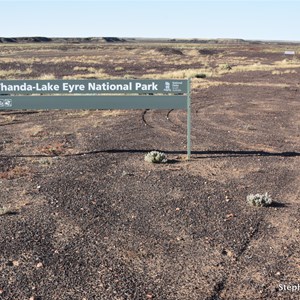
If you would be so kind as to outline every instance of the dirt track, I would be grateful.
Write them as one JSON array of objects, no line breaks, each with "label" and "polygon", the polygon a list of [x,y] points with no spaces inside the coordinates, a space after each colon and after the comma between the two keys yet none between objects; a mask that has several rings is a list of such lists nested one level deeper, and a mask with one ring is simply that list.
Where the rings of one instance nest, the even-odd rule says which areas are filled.
[{"label": "dirt track", "polygon": [[[44,111],[28,113],[0,112],[0,206],[9,208],[10,212],[0,215],[0,299],[68,299],[72,300],[95,299],[107,300],[134,299],[186,300],[243,299],[299,299],[300,292],[280,291],[279,284],[299,284],[300,252],[299,246],[300,228],[300,136],[299,67],[296,73],[287,73],[279,76],[267,71],[230,73],[222,77],[206,79],[213,85],[205,88],[196,88],[201,79],[193,79],[192,108],[192,160],[185,161],[186,141],[186,111]],[[270,208],[254,208],[246,205],[247,194],[269,192],[276,202]],[[154,165],[144,162],[144,154],[153,149],[163,150],[171,161],[162,165]],[[263,59],[273,59],[272,55]]]}]

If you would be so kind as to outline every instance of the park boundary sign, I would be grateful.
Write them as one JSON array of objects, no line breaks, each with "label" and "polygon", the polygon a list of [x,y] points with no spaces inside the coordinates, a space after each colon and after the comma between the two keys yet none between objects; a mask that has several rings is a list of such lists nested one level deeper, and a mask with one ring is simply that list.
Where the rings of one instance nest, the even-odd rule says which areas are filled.
[{"label": "park boundary sign", "polygon": [[190,158],[191,154],[191,115],[190,84],[190,80],[173,80],[168,80],[4,80],[0,81],[0,110],[18,110],[23,109],[38,110],[61,109],[122,109],[126,110],[131,109],[187,109],[187,157]]}]

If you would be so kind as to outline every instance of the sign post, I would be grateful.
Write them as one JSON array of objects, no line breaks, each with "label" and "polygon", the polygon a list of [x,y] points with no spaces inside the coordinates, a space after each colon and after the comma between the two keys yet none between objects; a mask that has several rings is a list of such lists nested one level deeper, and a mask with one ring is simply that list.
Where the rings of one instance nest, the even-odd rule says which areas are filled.
[{"label": "sign post", "polygon": [[191,98],[190,79],[188,80],[187,89],[187,159],[189,160],[191,156]]},{"label": "sign post", "polygon": [[190,80],[173,80],[168,80],[6,80],[0,81],[0,110],[15,110],[24,109],[37,110],[60,109],[161,109],[187,109],[187,158],[190,159],[191,153],[191,113],[190,84]]}]

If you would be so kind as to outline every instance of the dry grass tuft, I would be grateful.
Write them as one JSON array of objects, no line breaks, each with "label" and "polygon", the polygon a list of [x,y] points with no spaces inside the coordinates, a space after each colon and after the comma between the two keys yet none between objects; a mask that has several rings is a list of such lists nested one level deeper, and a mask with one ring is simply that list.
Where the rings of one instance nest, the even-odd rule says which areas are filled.
[{"label": "dry grass tuft", "polygon": [[124,110],[103,110],[102,112],[102,116],[107,117],[108,117],[115,116],[113,117],[119,116],[125,113]]},{"label": "dry grass tuft", "polygon": [[30,68],[28,68],[25,70],[12,69],[6,70],[0,70],[0,78],[10,79],[14,79],[16,76],[25,75],[31,74],[33,70]]},{"label": "dry grass tuft", "polygon": [[52,80],[56,79],[56,76],[54,74],[50,73],[48,74],[42,74],[42,75],[38,77],[38,79],[45,80]]},{"label": "dry grass tuft", "polygon": [[65,151],[65,145],[62,143],[56,143],[54,144],[45,146],[40,149],[41,152],[48,155],[53,155],[57,156],[64,153]]},{"label": "dry grass tuft", "polygon": [[273,72],[272,70],[272,75],[276,75],[291,74],[297,74],[297,71],[295,70],[283,70],[285,71],[274,70]]},{"label": "dry grass tuft", "polygon": [[152,73],[141,76],[141,78],[158,79],[186,79],[195,77],[197,74],[201,73],[205,73],[208,77],[212,75],[212,69],[210,72],[206,69],[204,68],[200,68],[202,69],[186,69],[175,71],[166,72],[161,74],[158,74]]},{"label": "dry grass tuft", "polygon": [[4,172],[0,172],[0,179],[7,179],[9,180],[21,177],[26,176],[28,175],[30,171],[28,167],[16,166],[14,168]]},{"label": "dry grass tuft", "polygon": [[89,68],[83,67],[75,67],[75,68],[89,72],[90,73],[81,74],[77,74],[65,76],[63,76],[63,79],[68,79],[66,80],[73,79],[110,79],[117,78],[119,77],[114,77],[106,73],[105,74],[105,70],[101,68],[99,69],[97,69],[93,67],[87,67]]},{"label": "dry grass tuft", "polygon": [[248,82],[229,82],[219,81],[213,80],[215,81],[211,81],[204,79],[193,79],[192,82],[192,88],[195,89],[205,89],[210,87],[223,85],[230,86],[248,86],[259,87],[257,86],[265,87],[284,88],[290,86],[287,84],[280,83],[276,83]]},{"label": "dry grass tuft", "polygon": [[87,67],[75,66],[73,69],[75,71],[85,71],[89,68]]}]

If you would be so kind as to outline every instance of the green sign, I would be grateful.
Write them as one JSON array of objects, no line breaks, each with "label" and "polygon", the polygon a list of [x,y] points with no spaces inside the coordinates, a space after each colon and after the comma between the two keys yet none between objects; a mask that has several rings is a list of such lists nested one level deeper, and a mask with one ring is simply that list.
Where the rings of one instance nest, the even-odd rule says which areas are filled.
[{"label": "green sign", "polygon": [[44,109],[173,109],[186,109],[187,102],[185,96],[130,96],[124,95],[126,96],[10,96],[0,97],[0,109],[31,109],[29,110]]},{"label": "green sign", "polygon": [[114,94],[118,93],[125,94],[148,93],[156,94],[181,93],[187,93],[187,80],[47,80],[10,80],[0,81],[0,95],[4,93],[13,94],[93,94]]},{"label": "green sign", "polygon": [[167,109],[187,109],[187,148],[188,158],[190,158],[191,152],[191,145],[190,141],[191,123],[190,84],[188,80],[4,80],[0,81],[0,110],[5,110],[28,109],[32,110],[63,109]]}]

